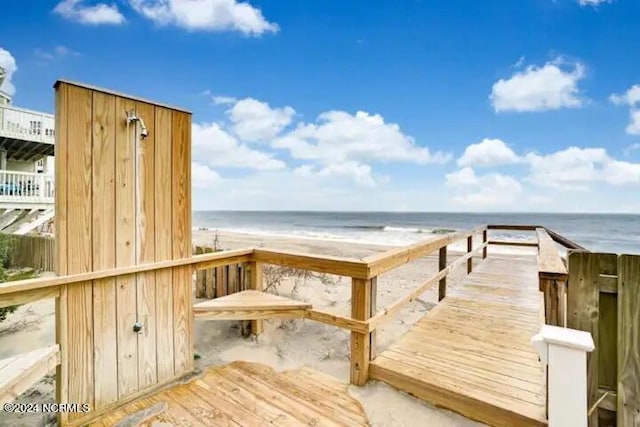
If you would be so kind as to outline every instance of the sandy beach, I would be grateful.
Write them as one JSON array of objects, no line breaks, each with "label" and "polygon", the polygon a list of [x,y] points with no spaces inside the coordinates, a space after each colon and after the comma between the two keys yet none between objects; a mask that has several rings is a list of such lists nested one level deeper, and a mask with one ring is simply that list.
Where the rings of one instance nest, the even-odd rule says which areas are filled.
[{"label": "sandy beach", "polygon": [[[197,320],[195,325],[196,365],[199,369],[236,360],[244,360],[268,364],[278,370],[293,369],[306,366],[331,375],[345,382],[349,380],[349,335],[347,331],[305,319],[265,321],[265,332],[257,338],[242,338],[237,322],[206,320]],[[468,426],[481,425],[451,412],[436,408],[395,390],[383,384],[372,381],[363,388],[351,386],[350,393],[360,400],[373,426]],[[277,294],[309,302],[317,309],[343,315],[350,315],[350,282],[348,278],[318,274],[292,273],[273,266],[265,266],[264,284]],[[298,238],[193,230],[194,245],[213,246],[215,240],[218,248],[231,249],[256,246],[310,253],[359,258],[390,249],[384,246]],[[52,299],[22,306],[0,325],[0,359],[54,343],[54,304]],[[385,307],[408,293],[437,270],[437,257],[429,256],[378,277],[378,308]],[[426,292],[378,330],[376,351],[380,351],[401,335],[437,302],[437,287]],[[19,401],[53,401],[54,381],[49,376],[22,396]],[[44,425],[51,421],[41,415],[21,418],[0,414],[0,425],[23,426]],[[459,268],[449,276],[448,286],[454,287],[464,272]]]}]

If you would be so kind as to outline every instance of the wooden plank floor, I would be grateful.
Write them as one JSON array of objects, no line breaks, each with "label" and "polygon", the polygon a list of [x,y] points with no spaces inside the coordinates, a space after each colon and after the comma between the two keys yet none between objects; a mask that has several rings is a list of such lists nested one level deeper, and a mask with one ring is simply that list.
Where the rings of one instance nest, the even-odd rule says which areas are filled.
[{"label": "wooden plank floor", "polygon": [[[337,427],[368,426],[368,420],[360,403],[348,394],[346,384],[324,374],[307,368],[277,373],[272,368],[259,364],[239,361],[222,366],[212,368],[198,378],[135,401],[94,423],[93,426],[133,425],[138,426],[240,426],[244,427],[259,426],[332,426]],[[153,414],[155,410],[157,414],[143,419],[145,414]],[[127,423],[122,422],[128,416]]]},{"label": "wooden plank floor", "polygon": [[404,335],[376,358],[371,364],[370,377],[387,383],[435,405],[456,411],[469,418],[495,426],[538,426],[547,424],[545,414],[546,391],[544,370],[530,341],[544,321],[544,309],[538,286],[536,256],[501,257],[496,255],[488,257],[460,284],[447,290],[447,297],[428,313]]}]

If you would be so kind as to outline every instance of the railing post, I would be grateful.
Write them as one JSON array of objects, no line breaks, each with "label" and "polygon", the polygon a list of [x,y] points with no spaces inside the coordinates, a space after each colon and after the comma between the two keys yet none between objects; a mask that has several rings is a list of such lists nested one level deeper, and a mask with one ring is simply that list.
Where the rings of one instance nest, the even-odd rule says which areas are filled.
[{"label": "railing post", "polygon": [[[246,265],[249,270],[249,277],[250,279],[249,288],[253,290],[262,291],[263,287],[262,264],[255,261],[251,261]],[[251,320],[251,333],[255,335],[260,335],[263,331],[263,320]]]},{"label": "railing post", "polygon": [[44,202],[45,200],[45,175],[43,174],[38,174],[37,177],[37,193],[39,201]]},{"label": "railing post", "polygon": [[[438,270],[439,272],[445,269],[447,265],[447,246],[445,246],[440,248],[439,253],[439,266]],[[446,276],[439,280],[438,297],[438,301],[440,301],[446,297]]]},{"label": "railing post", "polygon": [[554,326],[544,325],[539,334],[532,338],[532,344],[537,351],[547,370],[547,406],[549,427],[561,427],[565,426],[580,427],[586,427],[588,423],[587,392],[587,353],[592,352],[595,347],[591,334],[587,332]]},{"label": "railing post", "polygon": [[[350,371],[350,380],[351,384],[361,386],[366,384],[369,376],[369,362],[373,355],[372,349],[375,345],[375,335],[373,332],[369,333],[363,333],[352,331],[350,343],[351,362]],[[368,320],[371,316],[371,311],[376,299],[373,294],[376,289],[376,278],[370,279],[360,279],[352,278],[351,315],[353,319],[364,321]]]},{"label": "railing post", "polygon": [[482,259],[486,259],[487,257],[487,243],[488,239],[487,234],[487,228],[484,228],[482,232],[483,249],[482,252]]},{"label": "railing post", "polygon": [[[467,237],[467,254],[471,253],[473,249],[473,235],[471,235]],[[467,273],[471,273],[472,272],[473,264],[473,257],[470,257],[467,261]]]}]

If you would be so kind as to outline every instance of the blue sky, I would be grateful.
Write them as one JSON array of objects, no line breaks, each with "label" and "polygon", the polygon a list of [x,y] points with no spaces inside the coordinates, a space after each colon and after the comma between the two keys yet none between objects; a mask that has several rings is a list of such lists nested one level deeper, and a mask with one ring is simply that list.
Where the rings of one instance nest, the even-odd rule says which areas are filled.
[{"label": "blue sky", "polygon": [[184,107],[193,111],[193,204],[195,209],[283,209],[358,210],[640,212],[640,165],[640,2],[628,0],[373,1],[112,0],[108,1],[75,0],[31,2],[4,0],[0,63],[11,72],[10,82],[2,89],[13,94],[16,106],[52,112],[54,80],[64,77]]}]

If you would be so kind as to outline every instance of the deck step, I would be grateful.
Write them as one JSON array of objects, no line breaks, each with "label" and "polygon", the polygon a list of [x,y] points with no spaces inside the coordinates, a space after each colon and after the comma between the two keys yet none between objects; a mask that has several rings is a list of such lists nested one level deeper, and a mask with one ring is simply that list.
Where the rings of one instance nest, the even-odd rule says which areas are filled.
[{"label": "deck step", "polygon": [[59,363],[59,345],[54,345],[0,360],[0,402],[4,403],[12,401],[35,384],[44,376],[53,370]]},{"label": "deck step", "polygon": [[250,320],[274,318],[287,318],[304,317],[306,310],[312,308],[311,304],[264,292],[252,290],[246,290],[241,292],[236,293],[222,297],[198,303],[194,305],[194,313],[196,317],[207,318],[213,318],[221,320]]}]

